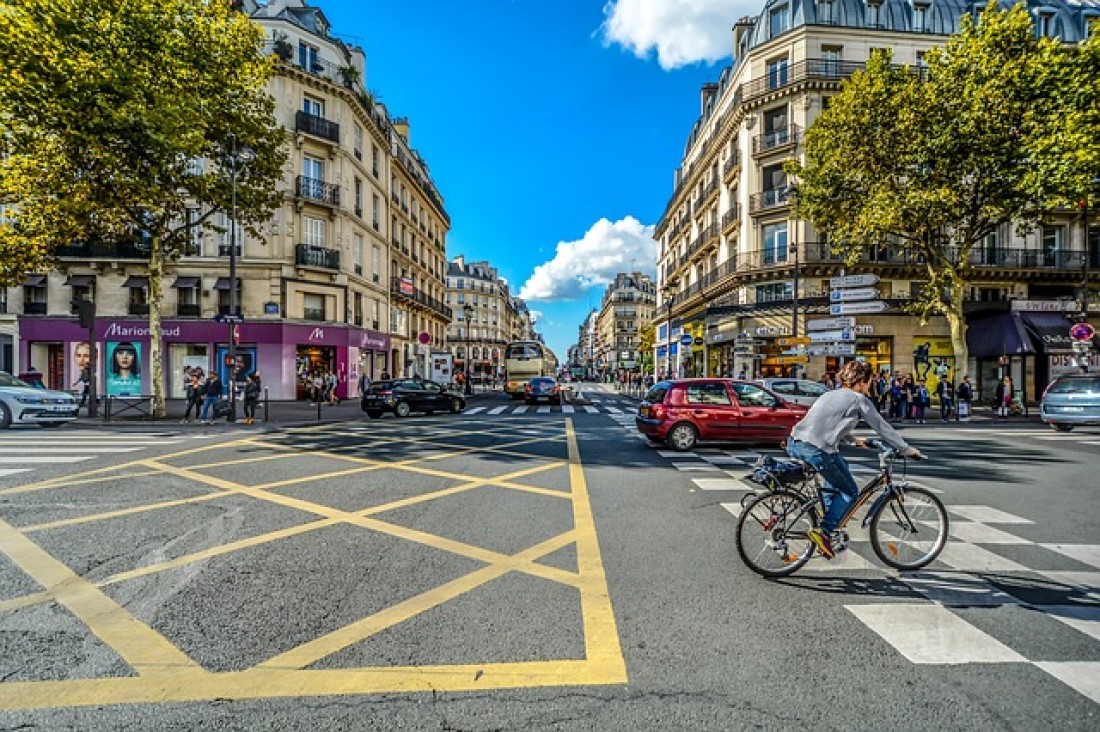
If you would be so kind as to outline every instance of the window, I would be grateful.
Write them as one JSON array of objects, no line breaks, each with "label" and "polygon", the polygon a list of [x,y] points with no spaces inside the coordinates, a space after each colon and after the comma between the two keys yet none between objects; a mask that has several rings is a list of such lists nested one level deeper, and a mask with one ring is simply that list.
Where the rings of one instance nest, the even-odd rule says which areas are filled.
[{"label": "window", "polygon": [[793,300],[793,290],[792,283],[788,281],[756,286],[757,303],[786,302]]},{"label": "window", "polygon": [[220,221],[219,248],[219,256],[229,256],[231,247],[235,236],[235,256],[241,256],[244,237],[244,227],[239,221],[234,226],[228,213],[222,212],[219,216]]},{"label": "window", "polygon": [[363,309],[362,294],[358,292],[354,294],[354,324],[357,326],[363,326]]},{"label": "window", "polygon": [[378,300],[371,300],[371,306],[372,328],[378,330],[380,326],[379,321],[379,316],[380,308]]},{"label": "window", "polygon": [[822,57],[822,66],[821,73],[830,78],[839,78],[840,74],[840,63],[842,52],[842,46],[823,46],[821,51]]},{"label": "window", "polygon": [[980,263],[984,265],[991,265],[998,266],[1002,264],[1002,256],[1000,249],[997,232],[992,232],[982,239],[980,245]]},{"label": "window", "polygon": [[363,211],[362,208],[362,182],[357,176],[354,180],[354,210],[357,217],[362,218]]},{"label": "window", "polygon": [[817,21],[822,24],[829,25],[836,24],[835,12],[834,7],[835,3],[831,0],[820,0],[817,5]]},{"label": "window", "polygon": [[379,150],[377,146],[372,143],[372,148],[371,152],[372,160],[372,174],[376,179],[380,177],[379,158]]},{"label": "window", "polygon": [[722,405],[727,406],[732,405],[732,401],[724,384],[720,382],[712,382],[697,384],[688,384],[685,390],[685,400],[687,404],[710,405]]},{"label": "window", "polygon": [[380,197],[376,194],[372,194],[372,225],[375,230],[380,230]]},{"label": "window", "polygon": [[311,115],[318,117],[324,117],[324,101],[307,96],[303,100],[303,111]]},{"label": "window", "polygon": [[304,217],[304,226],[305,244],[311,247],[324,248],[326,240],[325,233],[326,224],[325,220],[311,217]]},{"label": "window", "polygon": [[1040,11],[1037,24],[1037,32],[1040,37],[1051,37],[1055,35],[1054,31],[1055,19],[1053,14],[1049,12]]},{"label": "window", "polygon": [[354,123],[353,130],[353,151],[356,158],[361,161],[362,159],[362,151],[363,129],[358,123]]},{"label": "window", "polygon": [[1042,229],[1042,265],[1048,267],[1056,266],[1057,261],[1061,249],[1062,237],[1062,231],[1061,227],[1051,226],[1044,226]]},{"label": "window", "polygon": [[912,28],[914,32],[927,32],[927,6],[914,4],[912,8]]},{"label": "window", "polygon": [[880,2],[868,2],[866,17],[867,19],[867,25],[872,28],[877,28],[881,27],[880,14]]},{"label": "window", "polygon": [[770,16],[770,34],[772,38],[783,33],[788,27],[789,10],[788,6],[784,5],[772,9]]},{"label": "window", "polygon": [[739,383],[730,384],[737,397],[738,403],[743,407],[773,407],[778,405],[776,398],[760,387],[749,384]]},{"label": "window", "polygon": [[24,288],[24,305],[23,312],[26,314],[43,315],[47,314],[47,275],[28,275]]},{"label": "window", "polygon": [[355,274],[362,275],[363,271],[364,241],[361,234],[356,233],[354,236],[354,249],[353,253],[354,263],[354,270]]},{"label": "window", "polygon": [[381,272],[380,261],[380,250],[378,245],[372,245],[371,260],[371,264],[372,280],[377,283],[379,280]]},{"label": "window", "polygon": [[324,161],[306,156],[303,159],[303,176],[317,181],[324,181]]},{"label": "window", "polygon": [[764,148],[770,148],[786,144],[790,140],[787,122],[787,106],[765,112],[764,117]]},{"label": "window", "polygon": [[303,316],[305,320],[325,321],[325,296],[321,294],[309,293],[303,293]]},{"label": "window", "polygon": [[322,70],[319,58],[319,49],[300,40],[298,51],[298,62],[300,67],[308,71],[314,72],[318,72]]},{"label": "window", "polygon": [[788,59],[784,56],[783,58],[770,60],[767,65],[767,70],[768,88],[773,89],[786,85],[788,81]]},{"label": "window", "polygon": [[189,241],[183,254],[191,256],[202,256],[203,232],[202,226],[198,223],[200,216],[200,212],[198,208],[191,207],[186,210],[186,220],[188,228],[188,235]]}]

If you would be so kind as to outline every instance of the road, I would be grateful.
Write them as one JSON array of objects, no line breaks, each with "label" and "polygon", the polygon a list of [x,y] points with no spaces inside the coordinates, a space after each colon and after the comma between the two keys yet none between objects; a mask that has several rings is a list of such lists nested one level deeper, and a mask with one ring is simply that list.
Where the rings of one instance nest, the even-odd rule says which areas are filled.
[{"label": "road", "polygon": [[[631,402],[598,387],[573,405],[522,410],[498,397],[480,398],[468,413],[269,429],[11,430],[0,437],[0,728],[189,729],[198,728],[524,730],[535,729],[877,729],[900,721],[914,729],[1095,729],[1100,711],[1100,513],[1095,508],[1100,429],[1059,435],[1032,425],[930,425],[906,427],[906,436],[933,458],[912,468],[910,477],[940,491],[952,517],[952,540],[938,563],[903,577],[879,565],[857,532],[850,550],[832,563],[818,558],[792,579],[766,582],[738,561],[732,531],[748,463],[771,446],[722,446],[678,454],[649,446],[632,431]],[[872,454],[851,453],[858,480],[872,470]]]}]

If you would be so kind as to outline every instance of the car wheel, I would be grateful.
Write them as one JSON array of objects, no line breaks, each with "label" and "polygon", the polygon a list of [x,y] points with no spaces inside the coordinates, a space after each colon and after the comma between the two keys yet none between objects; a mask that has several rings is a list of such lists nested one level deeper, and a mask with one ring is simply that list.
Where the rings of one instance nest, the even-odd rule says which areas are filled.
[{"label": "car wheel", "polygon": [[62,426],[65,422],[44,422],[39,424],[44,428],[58,428]]},{"label": "car wheel", "polygon": [[685,423],[681,423],[673,427],[669,432],[666,439],[667,444],[673,449],[677,451],[687,451],[692,449],[695,445],[697,441],[697,433],[695,429],[692,425]]},{"label": "car wheel", "polygon": [[407,402],[399,401],[394,408],[394,412],[395,416],[402,418],[408,417],[411,411],[410,407]]},{"label": "car wheel", "polygon": [[460,399],[455,398],[451,400],[450,407],[450,414],[456,414],[461,412],[463,405]]},{"label": "car wheel", "polygon": [[380,410],[371,409],[366,411],[369,418],[374,419],[378,419],[382,417],[382,411]]},{"label": "car wheel", "polygon": [[1074,427],[1073,425],[1065,424],[1061,424],[1053,423],[1051,426],[1059,432],[1067,433],[1072,431]]},{"label": "car wheel", "polygon": [[5,429],[10,426],[12,419],[10,409],[4,404],[0,402],[0,429]]}]

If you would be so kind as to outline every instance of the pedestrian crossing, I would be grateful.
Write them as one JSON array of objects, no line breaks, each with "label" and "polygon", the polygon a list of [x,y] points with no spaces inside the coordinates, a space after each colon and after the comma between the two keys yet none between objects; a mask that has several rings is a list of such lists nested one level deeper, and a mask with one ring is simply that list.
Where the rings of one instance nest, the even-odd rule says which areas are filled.
[{"label": "pedestrian crossing", "polygon": [[176,444],[188,440],[213,438],[213,434],[187,435],[172,431],[126,432],[114,432],[99,430],[66,430],[62,432],[35,432],[0,433],[0,483],[6,479],[27,479],[27,474],[52,466],[69,466],[109,456],[132,453],[151,447],[159,447]]},{"label": "pedestrian crossing", "polygon": [[510,403],[505,405],[491,406],[476,406],[465,409],[463,413],[469,415],[485,415],[489,416],[512,415],[541,414],[604,414],[629,418],[632,428],[636,407],[634,403],[627,400],[592,399],[588,404],[534,405],[518,404]]}]

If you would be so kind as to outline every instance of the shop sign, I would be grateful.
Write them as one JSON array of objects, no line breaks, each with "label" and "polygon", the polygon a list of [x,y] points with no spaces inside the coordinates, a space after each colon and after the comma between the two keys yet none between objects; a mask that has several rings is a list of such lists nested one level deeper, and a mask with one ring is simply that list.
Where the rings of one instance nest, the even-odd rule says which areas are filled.
[{"label": "shop sign", "polygon": [[878,300],[871,300],[873,301],[834,304],[830,305],[830,315],[845,315],[873,313],[885,311],[887,307],[885,302]]},{"label": "shop sign", "polygon": [[782,347],[807,345],[812,342],[810,337],[790,337],[786,338],[779,338],[777,341],[777,345]]},{"label": "shop sign", "polygon": [[[151,332],[148,326],[130,325],[124,325],[117,323],[111,323],[107,328],[103,337],[104,339],[115,338],[124,338],[128,339],[141,338],[148,338]],[[179,337],[181,332],[179,324],[172,327],[161,326],[161,333],[162,337]]]},{"label": "shop sign", "polygon": [[1060,301],[1018,300],[1010,300],[1010,309],[1013,311],[1027,311],[1034,312],[1038,311],[1061,312],[1071,311],[1077,309],[1078,304],[1071,300]]},{"label": "shop sign", "polygon": [[835,288],[868,287],[876,284],[881,280],[877,274],[861,274],[836,277],[830,279],[830,287]]},{"label": "shop sign", "polygon": [[415,286],[412,280],[406,277],[400,278],[399,287],[400,293],[403,295],[415,295]]},{"label": "shop sign", "polygon": [[307,337],[307,340],[311,342],[316,341],[323,341],[325,337],[324,330],[323,328],[314,328]]},{"label": "shop sign", "polygon": [[814,320],[806,322],[805,326],[807,330],[811,331],[820,330],[829,330],[845,328],[854,328],[857,320],[853,317],[839,317],[835,318]]},{"label": "shop sign", "polygon": [[832,290],[830,294],[830,298],[831,302],[870,300],[879,298],[880,294],[878,290],[873,288],[863,288]]},{"label": "shop sign", "polygon": [[778,360],[780,365],[793,364],[803,364],[808,363],[809,359],[807,355],[782,355]]},{"label": "shop sign", "polygon": [[[1049,358],[1049,376],[1051,380],[1064,375],[1081,373],[1081,357],[1074,354],[1051,354]],[[1100,353],[1093,353],[1088,355],[1088,370],[1093,373],[1100,370]]]},{"label": "shop sign", "polygon": [[280,308],[278,303],[274,302],[265,302],[263,308],[264,306],[264,315],[278,315],[280,312]]}]

